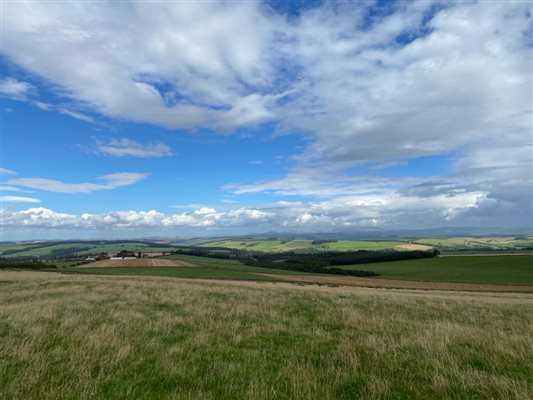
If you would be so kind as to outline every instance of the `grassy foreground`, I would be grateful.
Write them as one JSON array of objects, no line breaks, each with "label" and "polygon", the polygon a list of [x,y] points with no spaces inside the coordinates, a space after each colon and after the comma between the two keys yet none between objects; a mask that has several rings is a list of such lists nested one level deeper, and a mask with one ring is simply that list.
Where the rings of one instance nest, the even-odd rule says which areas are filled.
[{"label": "grassy foreground", "polygon": [[533,296],[515,295],[402,292],[376,289],[332,288],[246,282],[188,281],[164,278],[67,275],[33,272],[3,272],[0,277],[0,399],[41,399],[59,398],[86,399],[358,399],[524,399],[533,397],[533,340],[529,334],[533,328]]}]

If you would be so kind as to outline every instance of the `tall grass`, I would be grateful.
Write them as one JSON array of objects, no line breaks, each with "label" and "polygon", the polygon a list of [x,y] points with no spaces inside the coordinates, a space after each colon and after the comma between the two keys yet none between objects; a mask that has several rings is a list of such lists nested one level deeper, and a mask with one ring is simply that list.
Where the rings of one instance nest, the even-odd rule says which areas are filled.
[{"label": "tall grass", "polygon": [[5,399],[299,399],[525,399],[533,397],[533,342],[530,334],[533,327],[533,297],[529,295],[436,293],[353,288],[329,288],[278,283],[195,281],[150,277],[124,277],[69,275],[33,272],[5,272],[0,275],[0,398]]}]

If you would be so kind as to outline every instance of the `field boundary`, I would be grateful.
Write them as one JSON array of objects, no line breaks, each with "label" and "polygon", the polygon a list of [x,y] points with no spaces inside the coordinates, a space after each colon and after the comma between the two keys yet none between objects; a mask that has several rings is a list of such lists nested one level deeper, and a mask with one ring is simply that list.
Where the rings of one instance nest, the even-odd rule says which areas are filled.
[{"label": "field boundary", "polygon": [[[341,276],[307,275],[300,275],[278,274],[277,277],[285,281],[297,283],[327,285],[353,286],[373,288],[423,290],[459,291],[482,292],[504,292],[533,293],[533,286],[527,285],[505,285],[489,284],[467,283],[443,282],[413,281],[404,280],[384,279],[368,278]],[[256,273],[270,278],[272,274]]]}]

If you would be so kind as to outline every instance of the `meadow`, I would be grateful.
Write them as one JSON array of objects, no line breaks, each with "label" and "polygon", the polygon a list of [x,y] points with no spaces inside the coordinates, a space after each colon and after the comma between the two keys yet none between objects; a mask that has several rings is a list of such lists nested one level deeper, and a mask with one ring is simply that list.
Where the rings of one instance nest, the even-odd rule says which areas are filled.
[{"label": "meadow", "polygon": [[8,271],[0,275],[0,399],[7,399],[279,399],[525,399],[533,397],[533,340],[529,334],[533,328],[533,294],[482,294],[404,291],[339,287],[296,286],[284,283],[185,280],[151,277],[121,277]]}]

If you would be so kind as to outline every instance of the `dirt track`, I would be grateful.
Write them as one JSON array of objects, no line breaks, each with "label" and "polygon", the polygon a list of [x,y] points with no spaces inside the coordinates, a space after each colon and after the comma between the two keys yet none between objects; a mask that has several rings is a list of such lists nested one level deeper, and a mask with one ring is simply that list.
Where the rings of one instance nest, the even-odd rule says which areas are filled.
[{"label": "dirt track", "polygon": [[405,281],[401,280],[365,278],[346,276],[300,275],[276,274],[258,274],[261,275],[281,279],[294,282],[352,286],[385,288],[412,289],[433,290],[468,291],[499,292],[520,292],[533,293],[533,286],[506,285],[463,283],[439,282]]},{"label": "dirt track", "polygon": [[180,260],[164,259],[160,259],[141,258],[137,259],[117,260],[102,260],[91,263],[78,266],[78,268],[93,268],[126,267],[197,267],[197,266],[188,262]]}]

